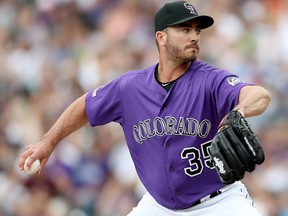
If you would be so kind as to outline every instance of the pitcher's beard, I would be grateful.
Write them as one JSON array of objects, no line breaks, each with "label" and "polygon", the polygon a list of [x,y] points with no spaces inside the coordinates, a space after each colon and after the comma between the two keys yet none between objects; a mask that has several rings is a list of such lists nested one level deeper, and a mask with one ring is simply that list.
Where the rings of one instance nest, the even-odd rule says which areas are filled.
[{"label": "pitcher's beard", "polygon": [[175,53],[169,53],[168,56],[169,54],[168,58],[172,61],[178,64],[183,64],[195,61],[198,57],[198,53],[194,53],[189,55],[182,55],[184,54],[180,55]]},{"label": "pitcher's beard", "polygon": [[184,55],[182,59],[183,63],[185,63],[192,62],[196,60],[198,56],[198,54],[192,54],[194,55],[185,56]]},{"label": "pitcher's beard", "polygon": [[195,61],[198,57],[199,51],[199,49],[195,49],[189,52],[185,49],[184,50],[184,51],[182,50],[178,47],[168,41],[167,42],[166,47],[168,55],[168,57],[170,60],[175,62],[179,64],[182,64]]}]

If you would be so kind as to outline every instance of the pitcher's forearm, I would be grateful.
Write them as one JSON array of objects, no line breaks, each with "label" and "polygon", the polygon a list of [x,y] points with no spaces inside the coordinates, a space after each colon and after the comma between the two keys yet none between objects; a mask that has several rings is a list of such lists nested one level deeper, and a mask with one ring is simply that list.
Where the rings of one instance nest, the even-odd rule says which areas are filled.
[{"label": "pitcher's forearm", "polygon": [[258,86],[246,86],[241,90],[239,98],[239,102],[235,109],[237,109],[243,116],[247,117],[256,116],[262,114],[267,108],[270,102],[271,98],[271,96],[269,92],[262,87]]},{"label": "pitcher's forearm", "polygon": [[85,110],[85,100],[86,94],[79,98],[74,102],[66,109],[55,123],[47,133],[43,136],[42,140],[44,140],[49,143],[54,148],[59,142],[72,133],[78,129],[84,126],[88,121]]}]

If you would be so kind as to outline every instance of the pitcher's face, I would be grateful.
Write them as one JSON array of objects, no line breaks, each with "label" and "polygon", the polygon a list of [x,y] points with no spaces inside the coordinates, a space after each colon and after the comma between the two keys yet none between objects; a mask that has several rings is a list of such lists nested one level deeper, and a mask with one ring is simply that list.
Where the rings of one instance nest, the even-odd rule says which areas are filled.
[{"label": "pitcher's face", "polygon": [[199,43],[201,30],[198,26],[198,23],[196,23],[192,21],[190,21],[177,25],[172,26],[165,29],[166,35],[167,33],[165,48],[166,46],[166,50],[168,57],[168,59],[174,60],[175,61],[184,63],[196,60],[199,54]]}]

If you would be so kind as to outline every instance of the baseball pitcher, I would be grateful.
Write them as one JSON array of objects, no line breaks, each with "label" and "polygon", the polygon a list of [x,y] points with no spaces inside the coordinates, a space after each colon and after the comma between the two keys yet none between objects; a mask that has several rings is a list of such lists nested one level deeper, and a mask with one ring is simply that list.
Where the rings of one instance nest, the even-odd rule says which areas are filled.
[{"label": "baseball pitcher", "polygon": [[205,15],[199,15],[193,5],[184,1],[177,1],[164,4],[155,15],[155,34],[156,42],[159,52],[159,62],[143,70],[135,70],[129,71],[106,85],[91,91],[87,93],[72,103],[40,141],[29,145],[20,157],[19,166],[23,169],[25,158],[30,157],[28,168],[35,160],[39,159],[43,168],[57,144],[71,133],[88,123],[93,127],[111,122],[117,122],[122,126],[130,153],[140,179],[147,191],[137,206],[131,210],[130,216],[232,216],[256,216],[260,215],[241,180],[246,172],[254,171],[256,165],[261,164],[264,160],[264,152],[245,118],[262,114],[268,106],[271,97],[268,91],[263,88],[252,83],[244,82],[236,75],[198,60],[201,31],[213,25],[214,21],[212,17]]}]

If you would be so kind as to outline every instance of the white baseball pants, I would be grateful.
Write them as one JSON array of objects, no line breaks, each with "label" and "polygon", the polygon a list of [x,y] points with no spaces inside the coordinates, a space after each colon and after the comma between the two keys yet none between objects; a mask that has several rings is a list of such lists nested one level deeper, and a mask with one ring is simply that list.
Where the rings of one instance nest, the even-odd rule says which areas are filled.
[{"label": "white baseball pants", "polygon": [[245,186],[240,182],[236,182],[232,184],[227,186],[220,190],[223,192],[215,197],[201,203],[190,208],[185,209],[181,210],[171,210],[160,205],[156,202],[152,196],[148,193],[145,194],[138,204],[127,216],[261,216],[250,197]]}]

